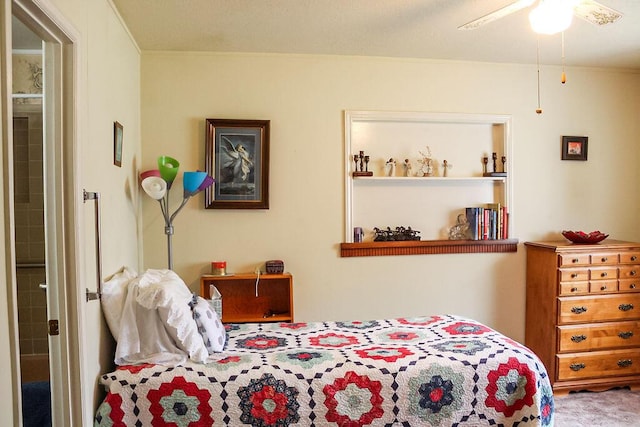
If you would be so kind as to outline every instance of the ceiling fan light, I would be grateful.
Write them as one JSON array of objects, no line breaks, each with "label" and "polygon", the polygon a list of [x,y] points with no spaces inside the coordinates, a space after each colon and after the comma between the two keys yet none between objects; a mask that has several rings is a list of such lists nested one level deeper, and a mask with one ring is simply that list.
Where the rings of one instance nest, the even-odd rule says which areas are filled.
[{"label": "ceiling fan light", "polygon": [[571,24],[573,16],[573,6],[572,2],[562,1],[554,1],[548,0],[542,2],[530,12],[529,17],[531,26],[534,32],[542,34],[552,35],[566,30]]}]

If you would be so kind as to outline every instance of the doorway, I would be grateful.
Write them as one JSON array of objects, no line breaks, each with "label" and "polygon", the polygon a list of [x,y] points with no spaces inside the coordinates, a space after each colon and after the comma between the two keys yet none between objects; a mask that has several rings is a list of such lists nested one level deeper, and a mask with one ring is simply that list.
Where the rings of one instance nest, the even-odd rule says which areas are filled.
[{"label": "doorway", "polygon": [[22,419],[25,426],[51,426],[51,406],[47,310],[45,249],[46,241],[44,222],[44,172],[43,168],[44,138],[43,94],[43,41],[16,18],[12,17],[12,83],[13,129],[13,178],[15,223],[14,228],[14,241],[16,256],[16,284],[21,385],[22,391]]}]

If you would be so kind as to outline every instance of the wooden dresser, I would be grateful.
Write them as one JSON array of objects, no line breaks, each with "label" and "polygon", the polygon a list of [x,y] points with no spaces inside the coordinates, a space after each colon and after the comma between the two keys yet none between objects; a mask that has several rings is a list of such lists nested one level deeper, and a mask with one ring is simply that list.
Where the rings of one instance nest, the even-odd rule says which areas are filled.
[{"label": "wooden dresser", "polygon": [[618,386],[640,387],[640,243],[608,240],[592,245],[574,244],[564,241],[526,242],[527,258],[527,272],[525,344],[538,355],[547,368],[555,394],[560,394],[582,389],[602,390]]}]

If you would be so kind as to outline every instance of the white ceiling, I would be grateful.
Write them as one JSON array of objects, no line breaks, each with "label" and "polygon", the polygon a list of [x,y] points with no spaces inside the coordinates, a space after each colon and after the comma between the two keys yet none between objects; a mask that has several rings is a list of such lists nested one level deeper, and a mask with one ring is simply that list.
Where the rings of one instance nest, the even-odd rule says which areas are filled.
[{"label": "white ceiling", "polygon": [[[528,8],[474,30],[460,31],[458,26],[509,4],[515,0],[113,0],[141,50],[251,52],[378,56],[519,63],[536,63],[536,37],[528,24]],[[577,18],[565,33],[566,65],[614,67],[640,69],[640,0],[598,0],[603,4],[622,13],[623,17],[615,23],[599,27]],[[562,60],[561,34],[540,37],[540,59],[543,64],[560,64]]]}]

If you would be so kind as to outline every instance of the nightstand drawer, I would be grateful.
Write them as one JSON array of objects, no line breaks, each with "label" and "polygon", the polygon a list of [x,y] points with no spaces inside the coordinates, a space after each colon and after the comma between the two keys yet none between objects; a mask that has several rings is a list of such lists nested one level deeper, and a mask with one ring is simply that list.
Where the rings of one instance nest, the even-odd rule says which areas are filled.
[{"label": "nightstand drawer", "polygon": [[614,265],[618,264],[619,257],[617,252],[613,253],[592,253],[590,261],[591,265]]},{"label": "nightstand drawer", "polygon": [[585,297],[563,297],[558,299],[558,324],[584,323],[590,323],[600,321],[634,320],[640,318],[640,294],[627,293],[623,294],[604,295]]},{"label": "nightstand drawer", "polygon": [[631,265],[629,266],[620,266],[619,269],[619,278],[622,279],[640,279],[640,265]]},{"label": "nightstand drawer", "polygon": [[558,351],[563,353],[595,350],[611,348],[615,348],[636,347],[640,346],[640,321],[627,321],[623,322],[593,324],[570,326],[562,326],[558,327]]},{"label": "nightstand drawer", "polygon": [[624,376],[640,374],[640,349],[624,350],[602,351],[582,353],[560,354],[556,356],[557,362],[557,380],[570,380],[601,377]]},{"label": "nightstand drawer", "polygon": [[590,269],[590,280],[610,280],[618,278],[618,270],[617,265],[616,267],[612,267],[594,268]]},{"label": "nightstand drawer", "polygon": [[593,294],[596,293],[596,294],[618,292],[618,280],[597,280],[589,282],[589,292]]},{"label": "nightstand drawer", "polygon": [[638,252],[623,252],[619,254],[620,263],[625,264],[636,263],[640,262],[640,251]]},{"label": "nightstand drawer", "polygon": [[588,294],[589,290],[589,282],[583,281],[585,282],[561,282],[559,285],[559,295],[562,296],[572,295],[579,294]]}]

